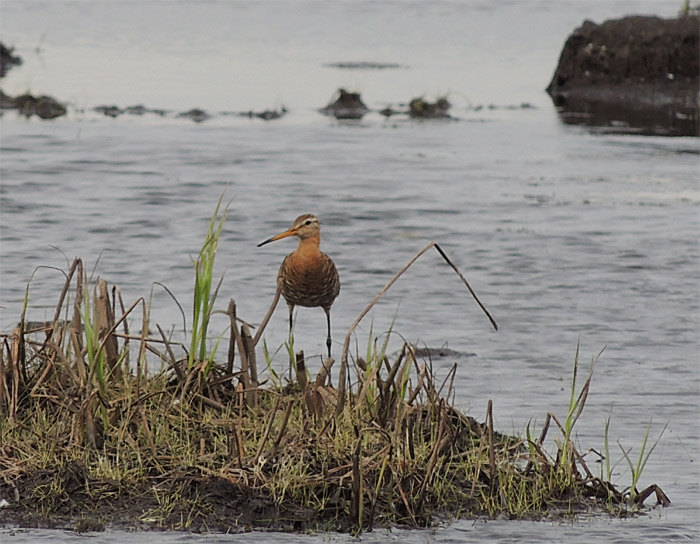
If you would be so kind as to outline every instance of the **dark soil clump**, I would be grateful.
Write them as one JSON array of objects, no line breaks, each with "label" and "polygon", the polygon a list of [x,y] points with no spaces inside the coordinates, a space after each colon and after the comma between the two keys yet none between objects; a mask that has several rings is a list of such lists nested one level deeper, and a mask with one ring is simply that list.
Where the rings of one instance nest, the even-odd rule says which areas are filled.
[{"label": "dark soil clump", "polygon": [[6,74],[12,67],[21,65],[22,61],[21,57],[14,55],[14,48],[8,47],[0,41],[0,78],[5,76]]},{"label": "dark soil clump", "polygon": [[569,36],[563,48],[557,68],[547,90],[560,111],[563,122],[617,127],[645,134],[676,135],[698,135],[698,95],[700,76],[700,21],[697,15],[689,15],[673,19],[665,19],[648,16],[631,16],[598,24],[587,20]]},{"label": "dark soil clump", "polygon": [[34,96],[28,93],[13,98],[3,93],[0,98],[1,109],[15,109],[21,114],[28,118],[35,115],[42,119],[54,119],[62,116],[66,114],[67,110],[66,106],[54,98],[46,95]]},{"label": "dark soil clump", "polygon": [[319,111],[325,114],[340,119],[361,119],[369,110],[362,100],[359,93],[349,92],[342,88],[336,92],[335,99]]}]

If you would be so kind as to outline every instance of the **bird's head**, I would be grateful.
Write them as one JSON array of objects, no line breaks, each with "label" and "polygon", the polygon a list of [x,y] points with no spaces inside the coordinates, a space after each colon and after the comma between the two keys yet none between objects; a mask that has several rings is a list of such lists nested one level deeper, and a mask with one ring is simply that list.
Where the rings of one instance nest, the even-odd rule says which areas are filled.
[{"label": "bird's head", "polygon": [[282,239],[287,237],[296,235],[303,240],[310,237],[319,235],[320,229],[320,223],[318,217],[312,214],[305,214],[296,218],[292,225],[289,229],[258,244],[259,247],[268,243]]}]

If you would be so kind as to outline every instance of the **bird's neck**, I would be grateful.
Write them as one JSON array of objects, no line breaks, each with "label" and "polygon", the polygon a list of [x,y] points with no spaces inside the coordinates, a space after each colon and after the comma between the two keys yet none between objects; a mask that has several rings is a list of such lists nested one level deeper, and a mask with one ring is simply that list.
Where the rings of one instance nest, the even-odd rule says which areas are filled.
[{"label": "bird's neck", "polygon": [[319,253],[320,237],[319,233],[299,240],[299,244],[297,250],[294,252],[298,255],[301,256],[311,255]]}]

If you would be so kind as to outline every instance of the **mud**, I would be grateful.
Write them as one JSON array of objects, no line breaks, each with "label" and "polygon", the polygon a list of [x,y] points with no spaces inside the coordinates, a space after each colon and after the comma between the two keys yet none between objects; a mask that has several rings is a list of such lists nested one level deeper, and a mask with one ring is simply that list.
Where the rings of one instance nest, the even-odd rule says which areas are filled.
[{"label": "mud", "polygon": [[363,101],[359,93],[349,92],[340,87],[335,94],[333,99],[323,108],[319,110],[323,114],[334,117],[338,119],[361,119],[370,110]]},{"label": "mud", "polygon": [[[351,526],[339,516],[348,503],[339,497],[335,508],[315,509],[292,505],[279,505],[261,489],[255,489],[220,476],[204,476],[196,469],[185,470],[166,479],[148,479],[141,485],[127,489],[116,481],[90,479],[86,467],[75,461],[62,468],[38,471],[13,482],[11,490],[5,482],[0,485],[0,494],[16,497],[11,503],[0,511],[3,526],[11,527],[72,530],[79,533],[112,530],[186,530],[195,532],[237,533],[255,530],[269,530],[296,532],[326,527],[330,530],[347,531]],[[44,504],[36,500],[37,489],[58,485],[62,489],[60,496],[51,496],[51,504]],[[46,508],[52,508],[52,514],[46,514]],[[168,506],[166,497],[174,498]]]},{"label": "mud", "polygon": [[598,24],[587,20],[568,37],[561,54],[558,65],[547,90],[565,123],[605,127],[622,132],[676,136],[700,136],[698,121],[700,78],[700,21],[697,15],[688,15],[673,19],[665,19],[649,16],[631,16]]},{"label": "mud", "polygon": [[22,59],[18,56],[14,55],[14,49],[10,47],[7,47],[4,43],[0,42],[0,78],[5,76],[6,74],[12,67],[22,65]]},{"label": "mud", "polygon": [[65,105],[54,98],[50,96],[46,95],[35,96],[28,93],[14,97],[9,96],[0,90],[0,110],[10,110],[15,109],[22,115],[29,118],[35,115],[42,119],[54,119],[62,116],[67,113],[67,109]]}]

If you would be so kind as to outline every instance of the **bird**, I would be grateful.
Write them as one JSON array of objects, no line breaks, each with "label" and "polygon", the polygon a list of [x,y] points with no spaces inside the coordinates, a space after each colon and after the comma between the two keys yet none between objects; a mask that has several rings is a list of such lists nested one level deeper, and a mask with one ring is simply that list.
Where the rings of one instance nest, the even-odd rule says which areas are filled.
[{"label": "bird", "polygon": [[334,263],[330,257],[319,249],[320,241],[320,221],[315,214],[303,214],[296,218],[289,229],[260,243],[257,247],[291,236],[296,236],[300,239],[297,249],[285,257],[280,267],[277,278],[277,284],[289,308],[289,332],[291,338],[293,323],[293,311],[295,306],[323,308],[326,315],[328,328],[326,342],[329,359],[331,355],[331,329],[330,310],[340,291],[340,282],[338,272]]}]

